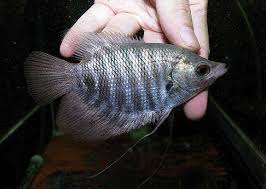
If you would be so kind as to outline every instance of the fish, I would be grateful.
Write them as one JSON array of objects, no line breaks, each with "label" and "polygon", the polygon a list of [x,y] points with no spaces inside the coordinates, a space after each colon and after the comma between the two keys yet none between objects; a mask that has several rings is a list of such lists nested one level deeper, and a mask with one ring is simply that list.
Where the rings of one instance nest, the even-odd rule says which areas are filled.
[{"label": "fish", "polygon": [[36,102],[40,105],[46,105],[58,98],[61,98],[56,120],[57,125],[61,128],[63,132],[84,141],[104,140],[125,133],[148,124],[153,124],[160,125],[169,115],[172,109],[184,103],[214,83],[218,78],[226,73],[227,69],[226,64],[208,60],[184,48],[181,48],[171,44],[149,43],[145,43],[142,39],[117,33],[98,32],[100,33],[85,33],[75,44],[75,51],[73,56],[78,60],[78,63],[72,63],[40,51],[33,51],[26,60],[24,66],[24,71],[28,86],[29,91]]}]

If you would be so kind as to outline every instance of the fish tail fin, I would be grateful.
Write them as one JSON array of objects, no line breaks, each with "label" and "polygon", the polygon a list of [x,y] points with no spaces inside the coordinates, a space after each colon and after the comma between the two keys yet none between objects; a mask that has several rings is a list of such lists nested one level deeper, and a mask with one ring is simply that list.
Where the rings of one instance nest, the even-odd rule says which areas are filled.
[{"label": "fish tail fin", "polygon": [[73,71],[74,65],[66,61],[40,51],[33,51],[25,61],[24,70],[25,75],[28,85],[29,90],[34,99],[38,104],[43,105],[47,104],[51,102],[57,98],[69,92],[73,88],[75,80],[74,72]]}]

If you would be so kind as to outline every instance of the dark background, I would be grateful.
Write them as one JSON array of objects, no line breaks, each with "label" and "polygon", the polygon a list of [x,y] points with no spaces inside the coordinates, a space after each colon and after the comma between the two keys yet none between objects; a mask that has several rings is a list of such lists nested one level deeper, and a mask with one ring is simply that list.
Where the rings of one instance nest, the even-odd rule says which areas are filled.
[{"label": "dark background", "polygon": [[[226,62],[230,68],[228,73],[220,79],[210,89],[211,93],[229,114],[241,127],[250,138],[260,147],[261,151],[265,151],[266,134],[265,130],[266,126],[265,72],[266,68],[266,29],[265,25],[266,15],[266,0],[241,0],[239,5],[238,1],[218,0],[209,0],[208,18],[211,50],[210,59],[221,62]],[[61,40],[66,29],[71,27],[75,22],[89,7],[90,3],[82,0],[78,1],[69,0],[63,1],[41,0],[10,0],[8,1],[0,1],[0,29],[1,33],[0,38],[1,53],[0,58],[0,95],[0,134],[4,133],[16,123],[34,107],[33,101],[27,92],[23,72],[23,61],[32,50],[40,50],[60,56],[58,50]],[[52,131],[51,123],[50,108],[46,107],[37,112],[32,118],[11,137],[0,145],[1,172],[5,179],[0,181],[0,186],[13,188],[19,183],[32,154],[42,153],[50,139]],[[194,130],[193,126],[186,126],[185,131]]]}]

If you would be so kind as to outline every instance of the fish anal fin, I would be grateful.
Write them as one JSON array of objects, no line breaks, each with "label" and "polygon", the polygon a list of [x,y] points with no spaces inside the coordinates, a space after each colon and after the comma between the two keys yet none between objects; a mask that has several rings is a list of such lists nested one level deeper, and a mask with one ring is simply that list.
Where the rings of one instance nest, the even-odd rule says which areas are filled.
[{"label": "fish anal fin", "polygon": [[57,123],[59,127],[63,129],[63,133],[64,132],[74,136],[73,137],[83,141],[100,140],[104,140],[114,136],[122,134],[130,131],[157,120],[163,121],[162,118],[165,113],[148,112],[144,113],[129,113],[117,112],[113,110],[106,108],[106,106],[97,105],[92,101],[87,101],[82,98],[79,93],[72,92],[65,95],[62,99],[61,103],[57,117]]}]

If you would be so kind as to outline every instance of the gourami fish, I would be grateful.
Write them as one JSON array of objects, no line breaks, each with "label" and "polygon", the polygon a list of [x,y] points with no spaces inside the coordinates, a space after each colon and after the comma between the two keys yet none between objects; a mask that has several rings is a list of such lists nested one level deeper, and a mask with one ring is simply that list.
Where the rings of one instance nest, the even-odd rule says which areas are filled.
[{"label": "gourami fish", "polygon": [[82,140],[101,140],[124,133],[149,123],[161,124],[167,117],[173,108],[187,101],[212,84],[216,79],[224,74],[227,70],[225,64],[211,61],[203,58],[183,48],[179,48],[170,44],[166,44],[146,43],[142,40],[115,33],[87,33],[76,45],[74,56],[81,62],[77,63],[71,63],[42,52],[34,52],[26,59],[25,66],[25,75],[28,83],[29,89],[33,97],[41,106],[51,102],[57,98],[62,96],[61,102],[57,116],[57,124],[65,133],[73,135]]}]

